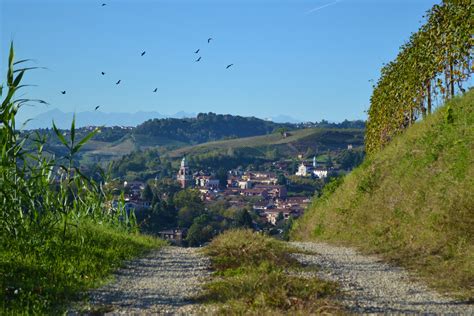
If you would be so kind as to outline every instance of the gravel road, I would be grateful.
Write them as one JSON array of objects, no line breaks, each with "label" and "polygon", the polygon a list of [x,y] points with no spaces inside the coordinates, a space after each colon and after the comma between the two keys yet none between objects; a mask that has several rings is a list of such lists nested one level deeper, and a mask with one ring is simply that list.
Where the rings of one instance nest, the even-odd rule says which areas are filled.
[{"label": "gravel road", "polygon": [[411,314],[437,314],[474,315],[474,305],[454,301],[438,294],[419,283],[413,282],[405,270],[398,267],[394,267],[380,261],[377,257],[358,254],[355,250],[349,248],[332,246],[324,243],[310,243],[292,242],[290,244],[301,250],[317,253],[317,255],[307,254],[295,254],[296,258],[305,265],[316,265],[322,269],[317,273],[320,277],[338,282],[345,294],[341,299],[343,305],[347,306],[350,311],[356,313]]},{"label": "gravel road", "polygon": [[90,310],[111,315],[150,315],[154,314],[167,315],[191,315],[197,306],[189,299],[199,292],[200,286],[210,275],[209,260],[199,253],[199,248],[164,247],[161,249],[153,252],[147,256],[127,263],[125,267],[115,273],[116,280],[105,286],[90,293]]}]

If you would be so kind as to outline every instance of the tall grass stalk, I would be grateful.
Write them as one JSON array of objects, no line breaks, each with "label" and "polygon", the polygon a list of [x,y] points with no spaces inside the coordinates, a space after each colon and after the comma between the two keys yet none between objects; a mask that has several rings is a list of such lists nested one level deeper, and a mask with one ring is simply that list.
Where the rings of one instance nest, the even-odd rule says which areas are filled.
[{"label": "tall grass stalk", "polygon": [[[108,175],[103,171],[98,181],[88,178],[82,173],[74,158],[84,144],[100,130],[96,129],[81,139],[76,139],[75,121],[73,117],[68,140],[53,122],[53,130],[60,141],[67,149],[66,157],[55,157],[44,150],[47,139],[36,133],[20,133],[16,128],[16,114],[24,105],[37,103],[46,104],[43,100],[16,98],[17,93],[27,85],[21,84],[25,74],[36,67],[17,68],[29,60],[14,61],[13,43],[10,48],[6,85],[0,87],[0,275],[0,313],[15,313],[20,310],[36,313],[44,313],[70,297],[74,292],[94,284],[97,278],[102,278],[120,261],[153,246],[153,241],[132,234],[136,229],[135,215],[126,213],[123,202],[113,209],[111,194],[103,188]],[[25,146],[27,140],[35,146]]]}]

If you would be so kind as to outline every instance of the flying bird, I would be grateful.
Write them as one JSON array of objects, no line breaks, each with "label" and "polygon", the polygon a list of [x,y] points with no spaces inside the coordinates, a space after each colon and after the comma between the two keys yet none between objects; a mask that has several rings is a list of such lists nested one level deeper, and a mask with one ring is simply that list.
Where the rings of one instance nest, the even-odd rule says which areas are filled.
[{"label": "flying bird", "polygon": [[207,42],[210,43],[211,40],[213,40],[213,38],[208,38]]},{"label": "flying bird", "polygon": [[66,91],[61,91],[61,94],[64,94],[62,95],[66,94]]},{"label": "flying bird", "polygon": [[96,112],[98,110],[100,106],[96,106],[95,109]]},{"label": "flying bird", "polygon": [[105,72],[101,72],[102,75],[105,75]]},{"label": "flying bird", "polygon": [[116,85],[120,84],[121,80],[118,80],[116,83]]},{"label": "flying bird", "polygon": [[194,52],[195,54],[199,53],[200,49],[198,49]]},{"label": "flying bird", "polygon": [[105,4],[107,3],[102,3],[101,7],[102,5],[102,7],[107,5]]},{"label": "flying bird", "polygon": [[156,93],[157,92],[157,88],[156,88],[152,91]]},{"label": "flying bird", "polygon": [[144,56],[146,52],[147,51],[143,51],[141,54],[141,56]]},{"label": "flying bird", "polygon": [[199,62],[201,60],[201,56],[196,60],[195,61],[195,62]]},{"label": "flying bird", "polygon": [[230,67],[234,65],[232,64],[230,64],[226,66],[226,69],[230,68]]}]

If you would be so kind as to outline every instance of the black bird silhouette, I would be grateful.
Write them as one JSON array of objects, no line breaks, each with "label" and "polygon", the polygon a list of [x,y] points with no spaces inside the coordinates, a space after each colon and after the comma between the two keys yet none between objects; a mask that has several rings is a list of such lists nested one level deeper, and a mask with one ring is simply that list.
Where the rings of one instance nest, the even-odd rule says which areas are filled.
[{"label": "black bird silhouette", "polygon": [[211,40],[213,40],[213,38],[208,38],[207,42],[210,43]]},{"label": "black bird silhouette", "polygon": [[121,80],[118,80],[116,83],[116,85],[120,84]]},{"label": "black bird silhouette", "polygon": [[66,91],[61,91],[61,94],[64,94],[62,95],[66,94]]},{"label": "black bird silhouette", "polygon": [[96,112],[98,110],[100,106],[96,106],[95,109]]},{"label": "black bird silhouette", "polygon": [[102,7],[107,5],[105,4],[107,3],[102,3],[101,7],[102,5]]},{"label": "black bird silhouette", "polygon": [[147,51],[143,51],[141,54],[141,56],[144,56],[146,52]]},{"label": "black bird silhouette", "polygon": [[195,61],[195,62],[199,62],[201,60],[201,56],[196,60]]},{"label": "black bird silhouette", "polygon": [[194,53],[197,54],[200,50],[201,49],[197,49]]},{"label": "black bird silhouette", "polygon": [[105,72],[101,72],[102,75],[105,75]]},{"label": "black bird silhouette", "polygon": [[156,88],[152,91],[156,93],[157,92],[157,88]]},{"label": "black bird silhouette", "polygon": [[230,64],[226,66],[226,69],[230,68],[230,67],[234,65],[232,64]]}]

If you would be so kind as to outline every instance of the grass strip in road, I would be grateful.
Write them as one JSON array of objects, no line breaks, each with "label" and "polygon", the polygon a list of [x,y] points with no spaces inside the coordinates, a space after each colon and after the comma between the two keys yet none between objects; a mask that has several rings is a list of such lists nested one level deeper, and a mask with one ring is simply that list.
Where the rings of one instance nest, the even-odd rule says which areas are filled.
[{"label": "grass strip in road", "polygon": [[343,313],[342,309],[333,300],[338,292],[336,284],[332,282],[322,280],[316,277],[308,278],[297,275],[301,266],[290,254],[295,251],[284,243],[263,235],[247,230],[234,230],[218,235],[204,251],[210,256],[212,267],[215,271],[212,280],[206,285],[203,294],[199,297],[199,301],[209,304],[211,310],[224,314],[280,314]]}]

